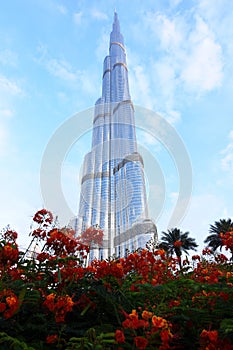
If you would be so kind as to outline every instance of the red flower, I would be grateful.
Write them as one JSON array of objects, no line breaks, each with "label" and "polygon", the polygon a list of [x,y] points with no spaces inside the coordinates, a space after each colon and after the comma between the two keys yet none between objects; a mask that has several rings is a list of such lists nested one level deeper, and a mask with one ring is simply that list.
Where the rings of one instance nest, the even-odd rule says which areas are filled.
[{"label": "red flower", "polygon": [[46,236],[46,231],[40,228],[35,229],[32,233],[32,237],[33,236],[37,238],[44,239]]},{"label": "red flower", "polygon": [[116,330],[115,334],[115,338],[117,343],[124,343],[125,341],[125,337],[123,331],[119,330]]},{"label": "red flower", "polygon": [[37,260],[41,262],[42,262],[48,259],[49,258],[49,254],[44,252],[40,253],[37,255]]},{"label": "red flower", "polygon": [[199,349],[215,349],[219,347],[217,347],[218,341],[218,331],[214,330],[212,331],[208,331],[204,329],[200,335],[200,340],[201,348]]},{"label": "red flower", "polygon": [[213,252],[210,248],[206,248],[202,250],[202,255],[209,255],[213,254]]},{"label": "red flower", "polygon": [[163,343],[163,345],[167,345],[167,349],[168,347],[168,343],[169,341],[173,336],[169,329],[163,329],[160,334],[161,339]]},{"label": "red flower", "polygon": [[20,304],[17,296],[10,290],[5,290],[1,293],[0,298],[2,298],[2,302],[0,302],[0,312],[4,312],[3,316],[7,319],[13,316],[19,308]]},{"label": "red flower", "polygon": [[140,336],[136,336],[134,339],[135,345],[139,350],[143,350],[146,349],[148,342],[149,341],[145,338]]},{"label": "red flower", "polygon": [[58,340],[58,335],[54,334],[55,335],[48,335],[46,339],[46,343],[51,344],[53,344],[57,342]]},{"label": "red flower", "polygon": [[4,264],[14,265],[17,262],[19,254],[18,246],[15,244],[7,243],[7,244],[3,246],[3,247],[0,251],[0,261]]},{"label": "red flower", "polygon": [[16,240],[18,236],[17,232],[16,232],[12,230],[8,230],[4,232],[3,235],[4,239],[8,242],[15,243]]},{"label": "red flower", "polygon": [[74,303],[71,297],[67,295],[63,296],[57,296],[53,293],[52,293],[47,296],[45,302],[44,300],[44,304],[52,313],[53,311],[55,315],[55,319],[57,323],[63,322],[65,321],[65,317],[67,313],[68,312],[72,311],[72,310]]},{"label": "red flower", "polygon": [[182,246],[182,242],[178,240],[179,241],[174,242],[174,247],[181,247]]},{"label": "red flower", "polygon": [[200,256],[198,255],[193,255],[192,258],[192,260],[199,260],[200,262]]},{"label": "red flower", "polygon": [[233,228],[231,231],[224,233],[226,234],[220,233],[221,240],[222,238],[222,244],[226,247],[227,251],[229,248],[232,253],[233,251]]},{"label": "red flower", "polygon": [[33,220],[34,221],[40,224],[44,223],[51,224],[53,220],[53,216],[51,212],[45,209],[42,209],[40,210],[34,215]]},{"label": "red flower", "polygon": [[128,314],[125,313],[126,318],[127,317],[125,321],[122,322],[122,326],[125,328],[133,329],[144,328],[148,328],[149,324],[148,321],[138,319],[138,315],[136,311],[137,310],[132,310],[132,313],[128,315]]},{"label": "red flower", "polygon": [[102,230],[97,228],[91,227],[90,227],[87,229],[81,234],[80,241],[81,242],[86,245],[89,246],[93,245],[91,244],[96,244],[100,246],[102,246],[104,233],[103,232]]},{"label": "red flower", "polygon": [[76,306],[79,306],[81,310],[83,310],[88,306],[92,308],[93,309],[97,308],[96,307],[96,304],[93,302],[91,300],[86,294],[82,294],[78,301],[76,302]]},{"label": "red flower", "polygon": [[171,300],[169,304],[169,308],[175,307],[180,305],[180,301],[178,300]]},{"label": "red flower", "polygon": [[0,312],[4,312],[6,309],[6,304],[2,302],[0,302]]}]

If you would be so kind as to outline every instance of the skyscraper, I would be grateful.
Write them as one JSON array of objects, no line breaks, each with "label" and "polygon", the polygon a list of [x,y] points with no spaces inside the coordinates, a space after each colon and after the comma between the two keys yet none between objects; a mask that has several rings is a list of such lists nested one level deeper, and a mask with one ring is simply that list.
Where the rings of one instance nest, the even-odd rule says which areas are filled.
[{"label": "skyscraper", "polygon": [[102,89],[102,96],[96,101],[93,123],[92,150],[85,156],[83,168],[78,219],[78,228],[82,231],[89,227],[98,225],[104,232],[103,248],[97,250],[93,249],[91,258],[107,258],[113,254],[121,257],[127,252],[144,246],[151,236],[156,234],[156,227],[148,217],[148,210],[145,184],[143,160],[137,149],[134,114],[134,107],[130,96],[128,78],[128,71],[123,37],[121,33],[117,14],[115,11],[113,27],[110,37],[109,55],[105,57],[103,66]]}]

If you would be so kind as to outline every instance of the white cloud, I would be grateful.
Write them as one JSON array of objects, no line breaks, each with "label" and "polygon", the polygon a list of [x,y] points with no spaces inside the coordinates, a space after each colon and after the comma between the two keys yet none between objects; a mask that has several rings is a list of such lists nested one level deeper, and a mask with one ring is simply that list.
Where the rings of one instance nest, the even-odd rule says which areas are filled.
[{"label": "white cloud", "polygon": [[225,82],[232,86],[233,74],[232,64],[233,48],[233,43],[232,39],[233,35],[233,28],[232,24],[233,20],[233,2],[228,0],[215,0],[214,2],[211,0],[197,0],[197,12],[204,18],[208,25],[214,32],[216,37],[221,43],[221,47],[223,52],[224,64],[224,74]]},{"label": "white cloud", "polygon": [[189,37],[189,48],[188,52],[186,52],[183,63],[183,69],[181,69],[181,79],[183,80],[187,87],[195,91],[201,90],[201,92],[210,91],[217,87],[221,85],[223,76],[223,65],[222,50],[220,44],[218,44],[214,38],[213,33],[209,29],[207,25],[202,18],[198,17],[196,19],[196,26],[194,30]]},{"label": "white cloud", "polygon": [[233,130],[231,130],[229,134],[230,141],[226,148],[219,153],[223,155],[223,156],[221,160],[222,169],[225,171],[230,171],[232,174],[233,170]]},{"label": "white cloud", "polygon": [[151,92],[150,87],[151,86],[150,77],[147,73],[146,67],[142,64],[141,64],[139,60],[134,54],[130,52],[128,56],[129,70],[129,78],[130,90],[132,98],[135,104],[139,104],[144,107],[152,109],[155,105],[155,98],[151,96]]},{"label": "white cloud", "polygon": [[[167,121],[173,125],[177,123],[181,120],[181,116],[180,112],[175,110],[169,109],[168,109],[166,114],[165,115],[165,119],[166,117]],[[162,114],[164,114],[163,112]]]},{"label": "white cloud", "polygon": [[68,62],[64,61],[65,60],[49,59],[46,64],[46,66],[49,72],[56,77],[60,78],[67,81],[74,82],[76,79],[77,81],[77,75],[72,69]]},{"label": "white cloud", "polygon": [[108,54],[109,36],[109,34],[110,33],[106,32],[102,34],[98,42],[98,45],[95,51],[97,58],[100,62],[102,62],[104,57]]},{"label": "white cloud", "polygon": [[8,108],[9,109],[0,109],[0,120],[3,118],[7,118],[7,119],[12,117],[14,113],[13,110],[12,110]]},{"label": "white cloud", "polygon": [[169,19],[166,15],[158,13],[154,14],[150,12],[147,19],[149,26],[153,31],[155,35],[159,37],[160,43],[163,50],[165,50],[169,51],[173,48],[175,47],[179,47],[181,45],[183,38],[183,33],[182,28],[183,20],[182,20],[178,17],[174,17],[173,19]]},{"label": "white cloud", "polygon": [[5,156],[7,152],[8,136],[8,131],[6,127],[2,122],[0,125],[0,157],[1,157]]},{"label": "white cloud", "polygon": [[108,17],[105,13],[100,11],[96,9],[93,9],[91,12],[92,17],[98,20],[107,20],[108,18]]},{"label": "white cloud", "polygon": [[150,96],[150,85],[148,77],[142,65],[138,64],[133,66],[133,83],[131,83],[131,86],[136,86],[137,91],[135,91],[133,87],[134,93],[135,94],[136,93],[136,99],[147,108],[151,108],[152,106],[152,102]]},{"label": "white cloud", "polygon": [[221,45],[217,40],[214,33],[209,27],[202,17],[194,11],[189,13],[189,16],[181,16],[178,14],[171,19],[166,15],[158,13],[148,13],[145,17],[145,23],[153,35],[158,41],[161,47],[162,54],[154,62],[151,71],[154,72],[154,79],[159,79],[159,83],[163,91],[163,96],[166,101],[168,96],[171,101],[170,109],[173,109],[173,100],[176,93],[177,87],[183,91],[187,90],[197,95],[213,90],[221,85],[223,77],[223,57]]},{"label": "white cloud", "polygon": [[0,52],[0,64],[5,65],[11,66],[15,67],[17,65],[18,61],[18,57],[16,53],[8,49],[6,49],[1,51]]},{"label": "white cloud", "polygon": [[67,8],[63,5],[59,4],[61,5],[57,5],[57,9],[62,15],[66,15],[68,11],[67,12]]},{"label": "white cloud", "polygon": [[73,17],[74,21],[77,25],[80,25],[82,21],[83,17],[83,13],[81,12],[78,12],[74,13]]},{"label": "white cloud", "polygon": [[[25,248],[27,247],[31,239],[28,235],[30,231],[30,225],[32,221],[32,218],[35,212],[42,207],[39,190],[38,179],[38,174],[32,173],[26,164],[22,165],[22,159],[20,159],[21,169],[19,166],[19,157],[15,160],[12,156],[12,167],[4,168],[1,170],[0,177],[0,186],[1,200],[4,205],[2,205],[0,213],[0,229],[7,226],[9,224],[11,228],[15,229],[19,233],[18,241],[19,245]],[[17,170],[17,176],[14,175],[16,168]]]},{"label": "white cloud", "polygon": [[173,205],[176,204],[179,194],[178,192],[171,192],[169,195],[170,198]]},{"label": "white cloud", "polygon": [[175,7],[179,5],[183,0],[170,0],[170,5],[171,7]]},{"label": "white cloud", "polygon": [[69,99],[66,93],[62,91],[59,91],[57,94],[58,99],[63,103],[67,103],[69,100]]},{"label": "white cloud", "polygon": [[16,81],[8,79],[8,78],[4,76],[0,76],[0,91],[1,95],[3,92],[4,94],[17,95],[22,94],[23,92],[19,85]]},{"label": "white cloud", "polygon": [[154,136],[142,129],[136,127],[137,141],[138,144],[148,147],[153,146],[158,146],[158,141]]},{"label": "white cloud", "polygon": [[181,117],[180,112],[175,109],[175,104],[176,106],[175,99],[177,86],[177,82],[175,69],[169,61],[165,57],[165,59],[153,64],[152,67],[152,77],[154,85],[157,86],[156,94],[162,97],[161,100],[162,100],[159,106],[160,112],[169,122],[173,125],[179,121]]},{"label": "white cloud", "polygon": [[45,67],[48,72],[55,77],[61,79],[69,84],[71,88],[78,89],[82,89],[86,93],[92,94],[96,94],[97,84],[96,86],[97,78],[95,81],[93,78],[93,74],[88,73],[84,70],[78,70],[73,67],[69,62],[64,59],[60,59],[51,57],[48,51],[46,45],[40,44],[37,50],[39,53],[39,57],[34,59],[35,61]]},{"label": "white cloud", "polygon": [[0,97],[1,95],[0,102],[0,156],[1,158],[5,157],[9,157],[10,150],[12,149],[12,140],[10,140],[10,129],[8,123],[10,118],[12,117],[14,113],[11,107],[14,102],[16,97],[23,95],[23,91],[17,82],[12,79],[11,80],[4,76],[0,76]]}]

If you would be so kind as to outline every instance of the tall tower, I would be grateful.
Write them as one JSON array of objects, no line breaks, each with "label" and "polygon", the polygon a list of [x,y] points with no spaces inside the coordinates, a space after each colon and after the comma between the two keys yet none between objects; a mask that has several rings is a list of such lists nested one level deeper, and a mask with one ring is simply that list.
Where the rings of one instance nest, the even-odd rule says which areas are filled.
[{"label": "tall tower", "polygon": [[105,57],[103,66],[102,89],[102,95],[96,102],[93,123],[92,150],[85,156],[83,168],[78,219],[78,228],[82,231],[91,226],[98,225],[104,232],[104,240],[102,249],[92,251],[92,258],[107,258],[113,254],[123,256],[127,252],[144,246],[151,236],[156,234],[156,227],[148,217],[148,211],[145,184],[143,160],[137,149],[134,114],[134,107],[130,96],[128,78],[128,71],[123,37],[121,33],[117,14],[115,11],[113,26],[110,38],[109,55]]}]

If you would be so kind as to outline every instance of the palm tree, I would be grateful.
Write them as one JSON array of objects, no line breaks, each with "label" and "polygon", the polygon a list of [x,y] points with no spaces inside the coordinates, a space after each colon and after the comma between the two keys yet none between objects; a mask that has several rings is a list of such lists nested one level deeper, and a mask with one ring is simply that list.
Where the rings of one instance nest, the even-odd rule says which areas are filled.
[{"label": "palm tree", "polygon": [[168,232],[162,232],[163,236],[161,238],[161,242],[159,246],[159,247],[163,249],[171,256],[175,253],[178,259],[180,270],[182,267],[181,262],[181,258],[182,252],[184,252],[188,255],[188,250],[192,250],[196,251],[198,244],[196,243],[194,238],[188,237],[189,233],[190,232],[181,233],[183,232],[176,228],[168,230]]},{"label": "palm tree", "polygon": [[215,221],[214,225],[210,225],[210,227],[209,231],[210,235],[205,239],[204,243],[208,243],[208,247],[212,248],[213,251],[216,251],[219,247],[221,251],[222,245],[222,240],[220,236],[220,233],[226,234],[224,233],[228,232],[233,229],[233,223],[231,219],[230,218],[226,220],[224,219],[220,219],[219,221]]}]

